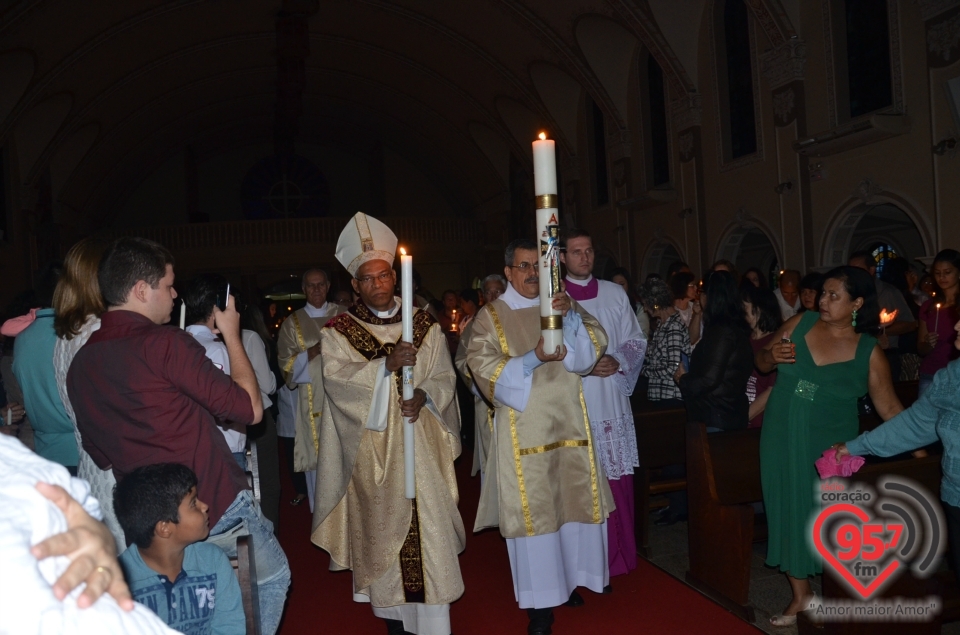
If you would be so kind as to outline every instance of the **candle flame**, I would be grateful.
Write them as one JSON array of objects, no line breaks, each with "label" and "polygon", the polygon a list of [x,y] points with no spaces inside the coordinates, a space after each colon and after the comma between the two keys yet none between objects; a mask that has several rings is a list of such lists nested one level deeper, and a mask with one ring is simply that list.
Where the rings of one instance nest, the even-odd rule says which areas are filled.
[{"label": "candle flame", "polygon": [[545,132],[540,132],[539,135],[538,134],[540,140],[546,140],[547,136]]},{"label": "candle flame", "polygon": [[882,309],[880,313],[880,320],[881,324],[886,325],[892,323],[896,317],[898,310],[896,309],[888,313],[886,309]]},{"label": "candle flame", "polygon": [[406,251],[405,248],[401,247],[400,249],[401,255],[406,255]]},{"label": "candle flame", "polygon": [[936,309],[939,310],[941,306],[941,304],[939,303],[936,304]]}]

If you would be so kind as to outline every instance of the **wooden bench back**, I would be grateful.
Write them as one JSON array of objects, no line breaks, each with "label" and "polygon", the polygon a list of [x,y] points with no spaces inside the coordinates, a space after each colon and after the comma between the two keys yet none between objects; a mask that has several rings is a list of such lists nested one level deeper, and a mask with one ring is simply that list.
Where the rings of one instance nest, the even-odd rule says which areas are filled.
[{"label": "wooden bench back", "polygon": [[670,465],[686,463],[685,436],[685,429],[687,414],[685,409],[666,410],[634,412],[640,466],[646,469],[658,468]]},{"label": "wooden bench back", "polygon": [[261,635],[261,620],[257,580],[257,574],[251,535],[242,535],[237,538],[237,555],[235,559],[231,559],[231,563],[235,570],[239,582],[246,627],[246,635]]},{"label": "wooden bench back", "polygon": [[750,503],[762,500],[762,492],[760,480],[760,458],[759,449],[761,428],[707,434],[703,428],[703,424],[698,425],[705,438],[709,454],[708,461],[712,468],[713,491],[717,501],[723,505],[730,505]]}]

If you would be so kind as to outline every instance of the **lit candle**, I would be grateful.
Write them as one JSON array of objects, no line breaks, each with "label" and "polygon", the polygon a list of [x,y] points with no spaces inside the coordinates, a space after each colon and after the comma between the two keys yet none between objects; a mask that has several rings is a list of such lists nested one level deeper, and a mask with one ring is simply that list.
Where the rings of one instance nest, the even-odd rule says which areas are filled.
[{"label": "lit candle", "polygon": [[451,332],[456,333],[458,328],[458,317],[456,309],[452,309],[452,317]]},{"label": "lit candle", "polygon": [[553,140],[548,140],[545,133],[540,133],[539,140],[533,142],[534,182],[537,207],[536,213],[537,229],[537,239],[540,246],[539,260],[541,333],[544,340],[544,351],[548,354],[553,354],[563,345],[561,313],[552,307],[553,296],[560,291],[559,240],[559,229],[557,203],[557,184],[555,154],[555,144]]},{"label": "lit candle", "polygon": [[[402,341],[413,344],[413,279],[412,256],[406,254],[405,249],[401,248],[401,300],[402,322]],[[415,448],[414,424],[410,422],[408,417],[404,417],[404,463],[405,497],[412,500],[416,497],[415,471]],[[403,366],[402,371],[402,378],[403,400],[411,400],[414,396],[413,375],[415,369],[411,366]]]},{"label": "lit candle", "polygon": [[186,318],[185,311],[186,311],[185,306],[185,302],[182,300],[180,309],[179,326],[182,330],[185,329],[185,316]]},{"label": "lit candle", "polygon": [[938,303],[936,305],[936,312],[935,325],[934,332],[938,334],[939,313],[941,305],[942,304]]}]

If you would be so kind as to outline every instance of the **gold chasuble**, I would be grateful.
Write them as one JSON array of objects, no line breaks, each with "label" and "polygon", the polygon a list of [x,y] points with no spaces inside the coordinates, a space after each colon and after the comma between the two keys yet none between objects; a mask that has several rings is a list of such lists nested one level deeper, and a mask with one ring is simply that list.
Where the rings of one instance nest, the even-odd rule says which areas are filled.
[{"label": "gold chasuble", "polygon": [[[418,349],[413,385],[426,392],[428,400],[415,423],[416,502],[404,497],[404,458],[399,373],[386,374],[383,360],[400,340],[402,328],[400,310],[391,318],[379,319],[360,301],[348,311],[329,322],[321,334],[325,397],[321,416],[317,489],[312,541],[331,554],[331,570],[352,569],[355,592],[368,594],[374,607],[387,607],[412,602],[447,604],[462,596],[464,588],[457,556],[465,547],[465,530],[457,507],[458,492],[453,462],[460,452],[459,417],[455,388],[455,373],[444,336],[435,320],[426,312],[414,309],[414,344]],[[389,382],[389,403],[384,431],[369,430],[369,421],[377,390],[384,388],[382,382]]]},{"label": "gold chasuble", "polygon": [[[569,372],[562,361],[548,362],[533,370],[529,398],[522,412],[506,406],[495,397],[497,381],[508,361],[535,349],[541,335],[539,307],[512,309],[501,298],[484,307],[472,322],[472,333],[467,345],[466,360],[476,385],[495,408],[495,425],[484,471],[485,476],[474,531],[498,525],[504,538],[517,538],[554,533],[565,523],[601,524],[614,508],[611,492],[596,454],[579,375]],[[606,334],[595,318],[573,301],[572,310],[579,314],[592,344],[593,365],[603,355],[607,342]]]},{"label": "gold chasuble", "polygon": [[324,306],[318,317],[311,317],[304,307],[293,313],[282,323],[278,338],[278,360],[287,387],[291,390],[298,390],[298,408],[296,413],[294,449],[294,471],[301,472],[316,470],[319,441],[318,429],[323,396],[322,363],[320,354],[308,363],[310,383],[297,383],[294,379],[294,366],[298,355],[318,343],[324,325],[333,317],[345,311],[345,306],[328,301]]},{"label": "gold chasuble", "polygon": [[485,470],[486,460],[490,450],[494,429],[494,407],[487,402],[485,397],[476,395],[476,391],[484,394],[475,384],[472,373],[467,363],[467,353],[469,341],[473,331],[473,319],[467,326],[463,329],[455,358],[455,365],[465,384],[473,388],[474,396],[475,422],[475,438],[473,463],[471,472],[472,476],[481,470]]}]

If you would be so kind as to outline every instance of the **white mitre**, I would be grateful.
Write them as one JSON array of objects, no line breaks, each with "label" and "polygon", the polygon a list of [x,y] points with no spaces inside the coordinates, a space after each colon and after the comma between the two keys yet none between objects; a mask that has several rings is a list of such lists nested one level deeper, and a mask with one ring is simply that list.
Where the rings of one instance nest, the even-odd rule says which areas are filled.
[{"label": "white mitre", "polygon": [[359,211],[348,223],[340,235],[336,249],[336,258],[348,271],[354,277],[360,266],[369,261],[377,259],[384,260],[392,267],[398,243],[396,235],[384,224],[378,220]]}]

